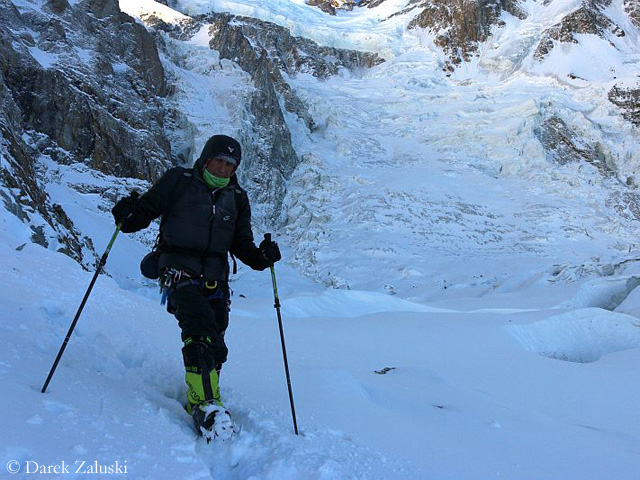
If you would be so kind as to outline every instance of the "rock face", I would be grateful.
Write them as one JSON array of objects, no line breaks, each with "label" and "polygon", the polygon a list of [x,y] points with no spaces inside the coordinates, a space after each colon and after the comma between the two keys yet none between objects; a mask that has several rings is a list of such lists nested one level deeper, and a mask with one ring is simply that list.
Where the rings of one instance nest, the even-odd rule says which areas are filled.
[{"label": "rock face", "polygon": [[590,34],[605,38],[605,33],[610,32],[619,37],[625,36],[625,32],[618,25],[614,24],[611,20],[601,13],[600,9],[607,6],[612,2],[609,0],[592,0],[585,3],[578,9],[563,18],[562,21],[545,32],[534,54],[535,59],[542,60],[554,47],[554,41],[568,43],[577,43],[576,34]]},{"label": "rock face", "polygon": [[597,146],[590,145],[582,140],[579,135],[572,131],[560,117],[556,116],[552,116],[541,123],[534,131],[534,133],[543,146],[547,153],[547,159],[558,164],[563,165],[584,161],[594,166],[605,176],[611,176],[616,172],[607,163],[604,155]]},{"label": "rock face", "polygon": [[361,0],[357,5],[361,7],[374,8],[380,5],[386,1],[387,0]]},{"label": "rock face", "polygon": [[[358,5],[357,1],[353,0],[307,0],[306,3],[311,6],[317,6],[323,11],[332,15],[336,15],[336,9],[352,10],[356,6]],[[385,0],[377,0],[380,2]]]},{"label": "rock face", "polygon": [[640,126],[640,84],[635,88],[628,88],[620,87],[616,85],[609,91],[608,96],[609,100],[623,110],[623,116],[624,118],[637,126]]},{"label": "rock face", "polygon": [[[459,64],[463,61],[468,61],[478,48],[478,44],[487,39],[493,26],[500,23],[500,15],[505,11],[521,19],[526,18],[526,14],[518,5],[516,0],[476,0],[472,1],[464,0],[430,0],[422,3],[415,2],[418,8],[423,8],[422,12],[415,17],[409,24],[409,28],[422,28],[437,34],[435,42],[437,46],[441,47],[451,60],[452,64]],[[450,63],[446,68],[452,70]]]},{"label": "rock face", "polygon": [[[300,37],[293,37],[287,29],[275,24],[247,17],[240,17],[223,14],[209,16],[216,30],[211,46],[220,52],[224,58],[229,58],[233,53],[234,46],[229,40],[239,40],[236,32],[241,31],[245,38],[254,42],[251,49],[261,57],[263,50],[275,68],[291,76],[301,73],[308,73],[320,78],[326,78],[331,75],[337,74],[341,68],[352,70],[370,68],[383,62],[381,58],[375,54],[322,46],[310,40]],[[247,56],[255,58],[244,58],[236,56],[240,65],[250,74],[254,67],[256,54]],[[233,39],[229,35],[236,35]]]},{"label": "rock face", "polygon": [[6,84],[4,73],[0,69],[0,104],[3,114],[0,118],[0,158],[2,162],[0,169],[0,198],[5,209],[12,213],[31,228],[31,241],[46,247],[52,242],[60,243],[58,250],[83,263],[86,253],[95,255],[91,240],[82,236],[75,228],[60,205],[52,204],[37,177],[34,158],[35,151],[25,141],[29,135],[21,126],[21,112]]},{"label": "rock face", "polygon": [[164,132],[163,111],[159,98],[167,94],[164,73],[155,44],[145,29],[119,10],[115,0],[107,2],[95,0],[64,8],[56,3],[58,14],[32,10],[20,14],[16,9],[3,8],[2,23],[21,33],[3,32],[2,58],[7,87],[21,109],[26,127],[45,134],[60,147],[80,161],[88,160],[92,167],[111,175],[155,179],[170,162],[170,148]]},{"label": "rock face", "polygon": [[[212,24],[212,38],[210,46],[219,52],[222,58],[226,58],[234,61],[254,78],[262,81],[261,85],[269,92],[272,88],[283,97],[286,110],[299,116],[310,130],[315,130],[315,125],[304,104],[291,89],[282,75],[294,76],[300,73],[307,73],[322,78],[337,74],[342,67],[351,70],[359,70],[377,65],[384,61],[375,54],[319,46],[313,41],[290,35],[289,30],[274,24],[246,17],[235,17],[225,14],[218,14],[207,17]],[[268,103],[262,110],[274,109],[276,104]]]},{"label": "rock face", "polygon": [[633,24],[638,28],[640,28],[640,0],[624,0],[624,7],[625,11],[629,16]]},{"label": "rock face", "polygon": [[8,0],[0,0],[0,97],[3,107],[1,115],[2,154],[7,160],[1,167],[4,203],[31,225],[34,241],[46,246],[52,242],[60,243],[59,249],[82,262],[82,251],[92,251],[89,241],[81,238],[61,206],[52,205],[44,189],[43,179],[38,179],[39,159],[48,158],[64,163],[84,163],[106,174],[154,180],[171,164],[170,146],[165,132],[163,98],[167,93],[164,71],[154,41],[144,27],[120,11],[117,0],[89,0],[73,5],[64,0],[34,3],[32,9],[23,4],[18,8]]},{"label": "rock face", "polygon": [[319,8],[323,11],[332,15],[336,15],[336,11],[334,6],[332,4],[331,0],[308,0],[306,3],[311,6],[315,6]]}]

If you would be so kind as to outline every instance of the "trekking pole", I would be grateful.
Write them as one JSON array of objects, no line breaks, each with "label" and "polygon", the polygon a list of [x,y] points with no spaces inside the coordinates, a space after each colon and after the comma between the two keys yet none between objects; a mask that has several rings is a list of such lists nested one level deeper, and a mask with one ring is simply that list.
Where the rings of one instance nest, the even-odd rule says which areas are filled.
[{"label": "trekking pole", "polygon": [[119,232],[122,224],[119,223],[102,257],[101,258],[96,271],[94,275],[71,325],[46,380],[42,388],[41,393],[45,393],[60,360],[68,343],[70,338],[88,298],[99,275],[106,263],[107,258]]},{"label": "trekking pole", "polygon": [[[272,264],[270,268],[272,278],[274,297],[274,306],[277,313],[282,349],[285,371],[290,401],[293,422],[295,434],[298,435],[298,430],[296,418],[294,402],[291,381],[289,371],[282,319],[280,309],[280,303],[277,288],[275,269]],[[265,240],[269,242],[271,241],[271,234],[267,232],[264,236]]]}]

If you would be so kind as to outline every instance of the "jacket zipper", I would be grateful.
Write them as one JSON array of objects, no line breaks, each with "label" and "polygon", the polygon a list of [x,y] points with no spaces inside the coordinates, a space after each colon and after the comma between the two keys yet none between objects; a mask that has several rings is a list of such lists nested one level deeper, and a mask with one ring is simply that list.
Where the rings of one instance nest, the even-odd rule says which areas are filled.
[{"label": "jacket zipper", "polygon": [[[208,237],[205,249],[202,253],[201,262],[201,271],[200,278],[204,277],[205,268],[206,260],[206,252],[211,242],[213,226],[215,222],[215,216],[216,208],[215,201],[218,193],[234,185],[228,185],[227,187],[223,187],[212,191],[210,196],[212,204],[212,214],[210,219],[210,223],[208,231]],[[196,175],[196,179],[203,183],[208,190],[204,181],[200,176]]]},{"label": "jacket zipper", "polygon": [[214,225],[215,221],[216,205],[215,203],[219,193],[223,191],[227,187],[223,187],[212,191],[210,196],[212,204],[212,214],[210,218],[207,243],[203,252],[201,263],[201,277],[205,276],[204,275],[206,260],[206,252],[211,242]]}]

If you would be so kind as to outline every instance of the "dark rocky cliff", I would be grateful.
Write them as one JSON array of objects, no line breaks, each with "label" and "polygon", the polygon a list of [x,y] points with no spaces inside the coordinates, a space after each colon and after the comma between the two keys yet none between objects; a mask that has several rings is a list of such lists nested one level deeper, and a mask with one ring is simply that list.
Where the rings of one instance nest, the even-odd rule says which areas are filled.
[{"label": "dark rocky cliff", "polygon": [[145,28],[120,11],[116,0],[89,0],[73,5],[63,0],[55,0],[18,8],[8,0],[0,0],[0,97],[3,108],[0,118],[2,165],[0,172],[4,204],[32,227],[34,241],[47,247],[52,242],[62,245],[57,248],[82,262],[84,252],[92,252],[89,238],[82,238],[61,206],[51,204],[42,182],[38,181],[39,159],[45,157],[67,164],[79,162],[108,174],[154,180],[171,164],[170,147],[164,129],[162,99],[167,92],[163,68],[154,43]]},{"label": "dark rocky cliff", "polygon": [[2,30],[2,67],[6,86],[22,113],[23,127],[47,135],[53,143],[73,156],[76,160],[89,162],[92,167],[109,174],[154,179],[170,164],[170,147],[165,135],[163,121],[164,112],[160,100],[166,93],[164,73],[155,44],[144,28],[119,10],[116,1],[86,1],[74,6],[62,1],[48,4],[41,10],[31,10],[20,13],[9,1],[2,0],[6,7],[2,9],[2,25],[12,25]]},{"label": "dark rocky cliff", "polygon": [[624,118],[640,128],[640,81],[635,88],[627,88],[615,85],[608,93],[608,97],[611,102],[622,109]]},{"label": "dark rocky cliff", "polygon": [[629,16],[632,22],[636,27],[640,28],[640,1],[636,0],[624,0],[624,7],[625,11]]}]

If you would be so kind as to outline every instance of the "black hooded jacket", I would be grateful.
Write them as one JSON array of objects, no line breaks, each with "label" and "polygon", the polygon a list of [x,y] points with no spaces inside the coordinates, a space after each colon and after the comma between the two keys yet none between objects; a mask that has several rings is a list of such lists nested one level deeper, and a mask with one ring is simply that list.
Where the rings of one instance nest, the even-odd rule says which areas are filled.
[{"label": "black hooded jacket", "polygon": [[228,186],[211,191],[202,178],[203,160],[198,160],[192,169],[177,167],[169,169],[153,187],[139,198],[132,215],[127,221],[127,230],[134,231],[144,229],[155,219],[162,216],[158,250],[161,254],[158,261],[160,271],[168,267],[184,270],[208,280],[227,280],[229,276],[229,266],[227,256],[229,252],[253,269],[262,270],[268,266],[254,242],[251,224],[251,210],[247,194],[238,184],[236,174],[232,175]]}]

